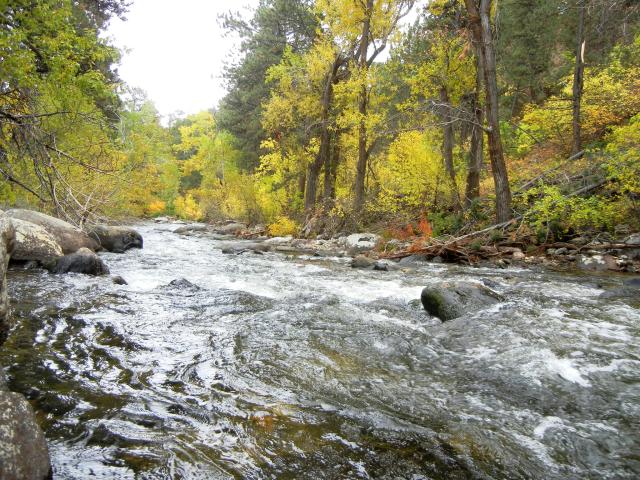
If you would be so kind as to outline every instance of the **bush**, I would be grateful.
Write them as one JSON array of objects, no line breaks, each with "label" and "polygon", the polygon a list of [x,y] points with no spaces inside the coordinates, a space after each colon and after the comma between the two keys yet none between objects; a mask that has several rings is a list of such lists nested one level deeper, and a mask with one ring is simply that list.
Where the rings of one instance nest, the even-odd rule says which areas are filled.
[{"label": "bush", "polygon": [[297,224],[292,220],[284,216],[279,216],[275,222],[270,224],[267,228],[269,234],[273,236],[283,236],[294,235],[298,232],[299,228]]}]

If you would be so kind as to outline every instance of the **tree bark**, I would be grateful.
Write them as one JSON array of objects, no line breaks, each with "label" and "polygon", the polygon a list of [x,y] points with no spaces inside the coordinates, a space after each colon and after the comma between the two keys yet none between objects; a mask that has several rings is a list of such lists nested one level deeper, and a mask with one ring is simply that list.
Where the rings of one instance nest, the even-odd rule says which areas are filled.
[{"label": "tree bark", "polygon": [[368,69],[367,55],[370,35],[370,22],[374,4],[374,0],[367,0],[361,41],[359,51],[359,60],[360,74],[363,76],[358,106],[360,117],[358,136],[358,157],[356,173],[354,209],[356,214],[360,213],[364,205],[365,191],[365,182],[368,159],[366,123],[366,119],[368,100],[368,90],[366,80],[366,73]]},{"label": "tree bark", "polygon": [[334,133],[331,144],[331,148],[330,155],[325,159],[324,172],[324,205],[326,212],[333,208],[335,197],[335,186],[336,182],[337,166],[339,162],[340,147],[339,142],[339,133]]},{"label": "tree bark", "polygon": [[481,55],[477,51],[480,47],[476,45],[476,83],[472,106],[474,117],[474,122],[471,135],[471,143],[469,155],[468,171],[465,195],[465,207],[469,208],[473,201],[477,199],[480,195],[480,174],[482,169],[484,148],[484,131],[482,127],[484,120],[484,112],[481,104],[483,69],[480,60]]},{"label": "tree bark", "polygon": [[498,93],[496,73],[496,61],[491,28],[490,12],[492,0],[480,0],[479,8],[476,0],[465,0],[474,42],[480,45],[481,61],[483,66],[488,128],[488,144],[496,195],[496,217],[498,223],[505,222],[512,218],[511,203],[511,195],[500,132],[498,105]]},{"label": "tree bark", "polygon": [[312,215],[316,205],[318,182],[321,171],[323,166],[330,162],[331,149],[330,121],[331,106],[333,99],[333,90],[334,85],[338,80],[338,72],[342,64],[343,60],[339,55],[334,61],[329,72],[326,74],[324,87],[322,95],[322,102],[319,151],[314,161],[308,166],[305,193],[305,212],[307,216]]},{"label": "tree bark", "polygon": [[440,86],[439,96],[441,104],[441,117],[443,124],[443,141],[442,150],[445,170],[448,176],[451,190],[452,198],[456,208],[460,208],[460,201],[458,193],[453,155],[454,139],[453,119],[451,113],[451,108],[449,96],[445,86]]},{"label": "tree bark", "polygon": [[585,42],[584,35],[585,11],[584,0],[578,0],[577,5],[579,10],[578,17],[578,21],[576,37],[576,57],[574,70],[573,89],[573,116],[572,120],[573,132],[572,156],[582,151],[581,128],[581,102],[583,90],[584,78],[584,56]]}]

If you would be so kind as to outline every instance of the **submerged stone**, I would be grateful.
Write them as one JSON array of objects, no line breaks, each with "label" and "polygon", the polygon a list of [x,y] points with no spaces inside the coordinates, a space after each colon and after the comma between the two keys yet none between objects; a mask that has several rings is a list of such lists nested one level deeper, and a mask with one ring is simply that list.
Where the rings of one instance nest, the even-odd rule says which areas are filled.
[{"label": "submerged stone", "polygon": [[455,319],[469,313],[473,313],[487,307],[495,304],[503,299],[499,294],[480,284],[460,282],[456,283],[449,283],[447,282],[434,286],[425,287],[421,294],[421,301],[425,310],[431,315],[439,318],[444,321]]}]

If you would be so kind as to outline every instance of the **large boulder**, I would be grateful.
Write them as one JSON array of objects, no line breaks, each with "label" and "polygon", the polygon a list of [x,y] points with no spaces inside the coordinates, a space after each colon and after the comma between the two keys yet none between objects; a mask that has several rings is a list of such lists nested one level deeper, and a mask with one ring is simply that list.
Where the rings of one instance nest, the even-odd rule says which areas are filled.
[{"label": "large boulder", "polygon": [[636,233],[627,237],[624,241],[625,244],[636,247],[638,248],[630,248],[625,251],[626,255],[633,260],[640,260],[640,233]]},{"label": "large boulder", "polygon": [[42,227],[32,223],[15,218],[11,220],[15,230],[15,247],[11,257],[12,260],[27,261],[37,261],[43,263],[50,260],[59,258],[64,255],[62,248],[58,243],[55,237]]},{"label": "large boulder", "polygon": [[[0,365],[0,479],[30,479],[38,480],[51,478],[51,466],[47,446],[42,432],[36,423],[34,414],[28,402],[19,394],[9,392],[3,370]],[[0,345],[4,342],[8,328],[7,320],[8,314],[8,305],[6,279],[6,272],[11,254],[14,247],[14,239],[15,233],[13,223],[3,215],[0,219]]]},{"label": "large boulder", "polygon": [[598,254],[593,256],[583,255],[578,255],[576,258],[576,267],[581,270],[593,272],[617,271],[621,269],[617,263],[616,258],[610,255],[602,255]]},{"label": "large boulder", "polygon": [[441,284],[424,288],[421,294],[421,301],[425,310],[431,315],[439,318],[444,321],[455,319],[464,315],[478,311],[502,301],[502,297],[497,293],[482,285],[468,282],[460,282],[452,283],[446,282]]},{"label": "large boulder", "polygon": [[74,252],[81,248],[87,248],[94,251],[100,248],[97,242],[80,229],[62,220],[42,213],[29,210],[19,209],[11,209],[6,212],[7,216],[35,224],[42,227],[55,238],[57,242],[61,247],[64,254],[69,254]]},{"label": "large boulder", "polygon": [[[8,265],[15,243],[15,232],[12,222],[5,217],[0,217],[0,346],[5,339],[9,329],[8,322],[8,303],[6,279],[6,273]],[[0,367],[0,372],[3,370]]]},{"label": "large boulder", "polygon": [[74,253],[62,257],[54,264],[48,266],[50,272],[55,274],[74,273],[79,273],[96,276],[107,275],[110,273],[108,268],[101,258],[88,248],[82,248]]},{"label": "large boulder", "polygon": [[0,384],[0,479],[14,479],[43,480],[51,478],[52,472],[47,445],[43,433],[36,423],[35,416],[28,402],[19,394],[5,391]]},{"label": "large boulder", "polygon": [[373,250],[380,239],[378,235],[371,233],[356,233],[340,239],[340,243],[346,248],[348,252],[352,255],[366,251]]},{"label": "large boulder", "polygon": [[88,232],[89,236],[96,240],[102,248],[110,252],[119,253],[123,253],[127,250],[133,248],[143,248],[143,238],[137,231],[129,227],[119,226],[107,226],[99,225],[91,228]]}]

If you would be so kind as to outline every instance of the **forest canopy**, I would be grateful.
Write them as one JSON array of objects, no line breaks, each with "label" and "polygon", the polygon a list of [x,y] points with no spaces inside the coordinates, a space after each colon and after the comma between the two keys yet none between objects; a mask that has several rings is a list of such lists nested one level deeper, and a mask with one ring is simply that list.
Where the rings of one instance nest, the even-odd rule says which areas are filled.
[{"label": "forest canopy", "polygon": [[213,221],[231,218],[265,226],[271,234],[326,235],[366,227],[377,228],[393,235],[418,233],[438,235],[522,218],[534,235],[556,236],[584,230],[612,230],[623,223],[640,228],[640,4],[632,0],[484,0],[261,0],[250,19],[231,13],[218,20],[220,27],[241,38],[240,59],[227,65],[224,75],[228,93],[217,107],[165,124],[146,94],[121,82],[117,70],[120,53],[102,34],[110,18],[126,15],[128,1],[6,0],[0,10],[0,204],[40,208],[80,225],[106,218],[172,215],[185,219]]}]

